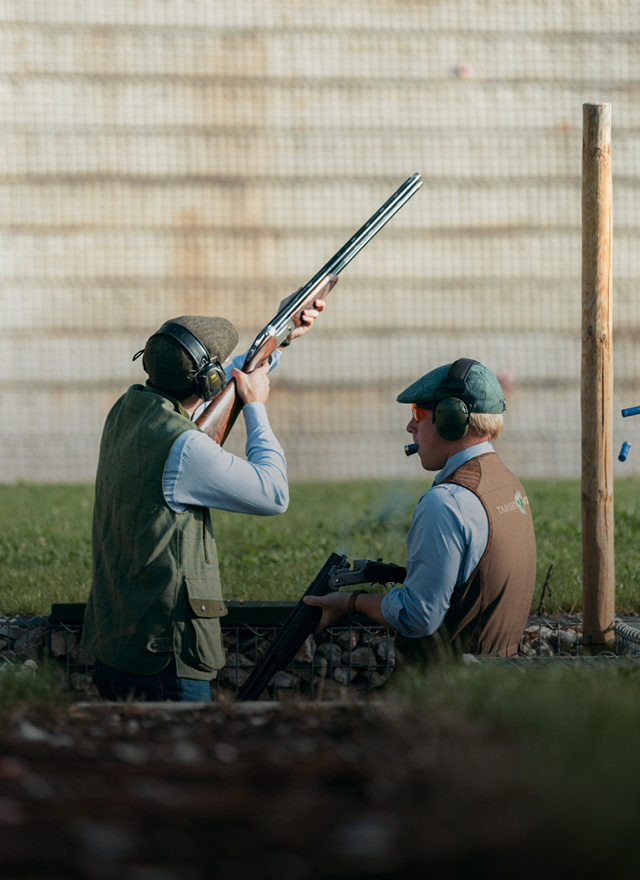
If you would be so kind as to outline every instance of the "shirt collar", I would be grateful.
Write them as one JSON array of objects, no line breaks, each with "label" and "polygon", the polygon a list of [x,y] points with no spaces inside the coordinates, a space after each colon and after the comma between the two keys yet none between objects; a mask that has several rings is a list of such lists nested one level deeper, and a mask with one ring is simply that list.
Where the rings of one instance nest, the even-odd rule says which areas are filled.
[{"label": "shirt collar", "polygon": [[495,451],[490,441],[485,441],[466,448],[450,457],[441,471],[436,476],[434,480],[434,485],[443,481],[462,465],[468,461],[481,455]]}]

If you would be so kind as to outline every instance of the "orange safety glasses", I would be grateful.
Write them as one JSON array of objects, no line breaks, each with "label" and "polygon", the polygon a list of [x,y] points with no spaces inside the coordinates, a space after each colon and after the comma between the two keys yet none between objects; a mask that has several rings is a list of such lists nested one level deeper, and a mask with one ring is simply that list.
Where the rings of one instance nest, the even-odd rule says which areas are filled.
[{"label": "orange safety glasses", "polygon": [[412,403],[411,406],[413,417],[417,423],[421,422],[426,416],[428,411],[424,408],[420,407],[414,403]]}]

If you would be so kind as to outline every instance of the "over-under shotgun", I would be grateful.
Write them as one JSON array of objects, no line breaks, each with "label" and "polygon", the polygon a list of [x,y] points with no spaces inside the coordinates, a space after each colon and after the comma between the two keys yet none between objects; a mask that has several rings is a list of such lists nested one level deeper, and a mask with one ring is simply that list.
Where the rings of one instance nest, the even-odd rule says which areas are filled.
[{"label": "over-under shotgun", "polygon": [[[417,191],[423,185],[420,174],[413,174],[402,185],[331,259],[284,305],[270,322],[258,333],[247,354],[241,370],[248,373],[261,366],[301,322],[300,315],[303,310],[312,308],[316,299],[323,299],[337,283],[339,274],[358,253],[391,218]],[[222,446],[242,407],[242,401],[237,392],[235,381],[233,377],[209,403],[196,420],[196,425]]]},{"label": "over-under shotgun", "polygon": [[[305,604],[302,596],[280,631],[235,698],[241,702],[258,700],[260,696],[276,673],[289,665],[304,642],[316,629],[323,613],[319,607]],[[406,568],[377,560],[356,560],[352,569],[346,556],[332,553],[303,595],[322,596],[338,590],[343,586],[350,586],[363,583],[376,584],[402,583],[406,576]]]}]

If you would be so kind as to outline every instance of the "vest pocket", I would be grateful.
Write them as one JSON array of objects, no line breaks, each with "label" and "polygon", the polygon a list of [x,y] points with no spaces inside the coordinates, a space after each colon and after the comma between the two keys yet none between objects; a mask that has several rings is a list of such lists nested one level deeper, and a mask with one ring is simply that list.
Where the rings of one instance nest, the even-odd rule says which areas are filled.
[{"label": "vest pocket", "polygon": [[211,672],[224,667],[225,657],[219,618],[229,613],[221,598],[210,598],[211,589],[207,582],[196,579],[185,578],[190,617],[184,632],[181,654],[183,661],[193,668],[203,671]]},{"label": "vest pocket", "polygon": [[208,599],[193,597],[189,594],[189,603],[193,615],[199,618],[218,618],[226,615],[229,611],[223,601],[219,599]]}]

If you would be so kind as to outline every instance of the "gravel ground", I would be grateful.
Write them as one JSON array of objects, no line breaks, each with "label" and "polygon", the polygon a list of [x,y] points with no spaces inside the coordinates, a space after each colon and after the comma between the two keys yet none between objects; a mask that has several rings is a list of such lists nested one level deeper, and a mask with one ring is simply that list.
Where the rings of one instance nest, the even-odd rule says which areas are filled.
[{"label": "gravel ground", "polygon": [[[311,878],[428,876],[452,878],[555,875],[542,867],[535,854],[543,845],[547,870],[553,839],[552,818],[536,798],[524,792],[513,749],[490,729],[453,717],[421,718],[396,696],[375,703],[343,704],[256,703],[189,706],[174,704],[81,704],[58,710],[35,710],[0,720],[0,874],[2,880],[55,878],[101,880],[202,880],[206,878],[302,880]],[[580,869],[580,877],[591,876],[592,862]]]}]

